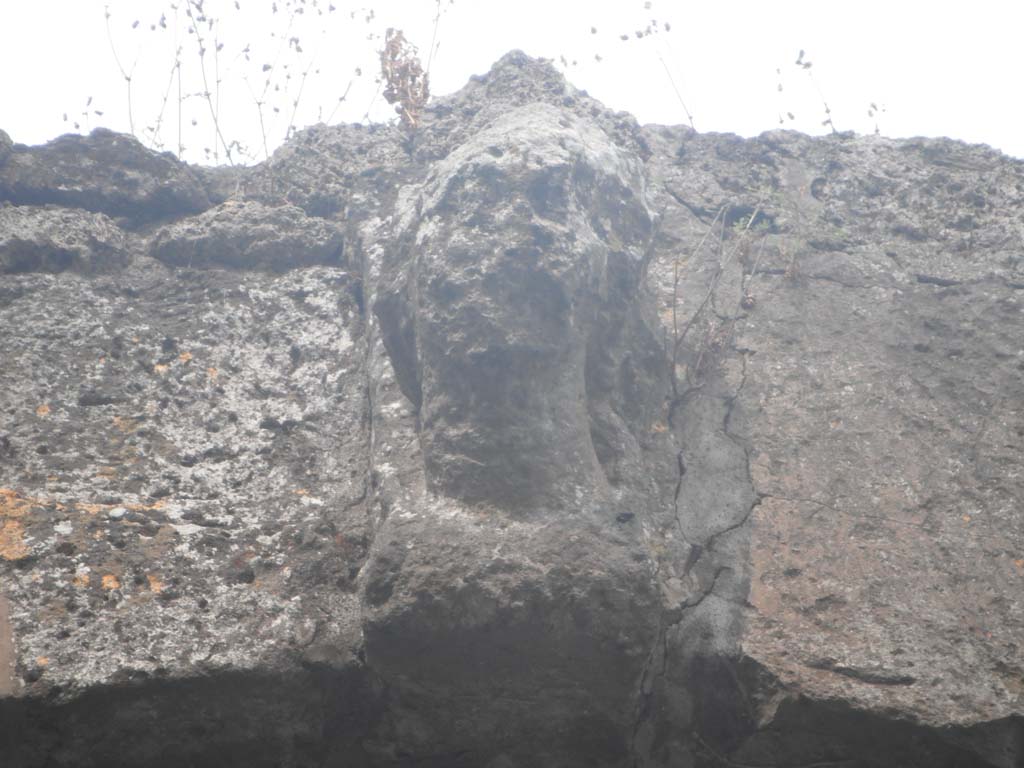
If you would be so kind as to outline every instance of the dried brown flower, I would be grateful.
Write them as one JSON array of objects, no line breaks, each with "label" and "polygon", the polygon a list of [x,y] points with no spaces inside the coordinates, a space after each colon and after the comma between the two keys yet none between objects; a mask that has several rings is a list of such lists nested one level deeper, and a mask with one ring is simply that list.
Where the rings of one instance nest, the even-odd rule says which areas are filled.
[{"label": "dried brown flower", "polygon": [[406,40],[402,31],[390,27],[386,32],[384,49],[380,52],[381,70],[385,86],[383,94],[388,103],[395,105],[395,111],[399,115],[402,127],[410,134],[414,133],[418,126],[422,111],[429,98],[429,76],[424,71],[418,56],[418,49]]}]

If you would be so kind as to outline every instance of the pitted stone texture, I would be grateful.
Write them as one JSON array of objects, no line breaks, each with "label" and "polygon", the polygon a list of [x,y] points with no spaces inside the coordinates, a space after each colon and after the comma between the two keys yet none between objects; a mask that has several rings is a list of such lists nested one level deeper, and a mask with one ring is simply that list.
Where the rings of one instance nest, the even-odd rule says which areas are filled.
[{"label": "pitted stone texture", "polygon": [[105,215],[52,207],[16,206],[0,204],[0,273],[53,272],[70,271],[83,274],[110,271],[124,267],[130,258],[132,251],[139,249],[134,240]]},{"label": "pitted stone texture", "polygon": [[70,699],[85,691],[145,679],[181,680],[210,672],[279,672],[302,660],[350,665],[358,643],[358,599],[353,585],[369,541],[361,503],[365,491],[366,405],[361,370],[361,321],[347,272],[318,267],[278,276],[216,272],[173,272],[145,258],[134,267],[111,278],[31,275],[5,276],[8,291],[0,301],[1,400],[4,416],[0,470],[0,570],[16,655],[16,695]]},{"label": "pitted stone texture", "polygon": [[[366,659],[386,684],[392,709],[374,738],[384,764],[401,764],[400,754],[444,754],[449,765],[555,764],[617,766],[631,760],[637,689],[658,636],[661,600],[644,526],[666,510],[655,447],[667,381],[661,349],[643,311],[642,276],[653,230],[640,161],[598,129],[561,108],[536,103],[510,111],[434,165],[421,187],[407,187],[398,194],[396,249],[369,252],[367,289],[377,323],[371,326],[373,361],[383,354],[374,397],[375,465],[381,473],[374,498],[383,518],[364,573]],[[624,474],[632,466],[645,466],[649,473]]]},{"label": "pitted stone texture", "polygon": [[[650,272],[660,289],[666,334],[672,335],[672,307],[689,319],[710,292],[714,312],[705,311],[681,349],[679,375],[689,375],[709,361],[740,385],[729,413],[729,432],[748,451],[751,481],[759,499],[743,531],[750,543],[750,590],[738,652],[758,673],[749,679],[737,672],[717,676],[718,702],[742,702],[747,715],[719,711],[718,720],[732,726],[704,731],[710,754],[720,761],[796,764],[848,759],[877,765],[884,755],[901,765],[1016,765],[1020,761],[1024,616],[1018,596],[1024,581],[1024,545],[1019,536],[1024,487],[1012,468],[1021,462],[1024,301],[1018,214],[1024,205],[1024,165],[989,150],[944,140],[901,141],[845,136],[817,139],[776,131],[751,141],[651,126],[651,190],[665,212],[659,255]],[[680,676],[674,687],[694,690],[699,676]],[[697,248],[709,230],[724,246]],[[863,744],[864,728],[879,732],[879,744]],[[755,212],[755,225],[743,243],[739,231]],[[893,717],[915,725],[902,731],[891,724]]]},{"label": "pitted stone texture", "polygon": [[270,207],[257,202],[230,200],[200,215],[167,225],[154,234],[150,250],[152,257],[172,266],[199,268],[215,267],[282,272],[294,268],[318,265],[341,266],[343,251],[343,236],[337,227],[320,219],[307,217],[300,208],[289,205]]},{"label": "pitted stone texture", "polygon": [[211,205],[201,181],[189,168],[168,153],[157,154],[147,149],[134,137],[98,128],[88,136],[66,135],[39,147],[15,146],[0,168],[0,200],[7,200],[19,205],[54,204],[104,213],[134,226],[200,212]]},{"label": "pitted stone texture", "polygon": [[298,132],[292,140],[275,151],[268,161],[251,169],[239,186],[236,197],[274,206],[285,204],[301,207],[309,216],[354,222],[364,220],[370,211],[388,216],[399,184],[422,173],[422,165],[412,162],[402,145],[402,133],[396,126],[343,124],[335,126],[316,125]]},{"label": "pitted stone texture", "polygon": [[459,148],[430,171],[421,195],[410,197],[397,212],[406,229],[400,232],[399,272],[375,305],[396,371],[409,399],[418,404],[428,483],[438,493],[505,506],[569,503],[580,494],[592,492],[602,476],[591,440],[586,399],[586,354],[605,304],[635,297],[653,224],[644,199],[642,168],[638,159],[621,151],[599,130],[556,108],[538,104],[513,111]]},{"label": "pitted stone texture", "polygon": [[[4,274],[0,293],[0,753],[13,764],[51,766],[162,765],[386,767],[821,765],[1018,768],[1024,751],[1021,579],[1021,275],[1024,166],[987,149],[945,141],[770,134],[751,140],[636,124],[569,87],[550,65],[513,52],[459,93],[436,101],[410,140],[394,128],[314,127],[254,172],[199,173],[199,187],[236,205],[184,223],[178,270],[145,256],[152,219],[187,213],[137,185],[119,197],[105,184],[138,160],[138,146],[104,134],[33,150],[15,147],[0,172],[62,167],[53,158],[69,147],[87,148],[43,192],[72,206],[115,200],[120,224],[138,227],[139,247],[115,274]],[[345,232],[344,265],[319,265],[321,236],[326,219]],[[279,215],[272,247],[246,258],[248,225]],[[190,170],[154,155],[150,174],[182,192]],[[103,184],[80,182],[113,146],[127,151],[94,169]]]},{"label": "pitted stone texture", "polygon": [[532,104],[546,104],[571,113],[575,118],[603,131],[608,140],[625,152],[646,161],[651,154],[641,128],[633,116],[624,112],[615,112],[567,82],[563,74],[548,60],[533,58],[520,51],[511,51],[496,62],[487,73],[472,77],[465,87],[456,93],[437,99],[424,110],[420,129],[408,147],[414,157],[422,161],[440,160],[515,109]]},{"label": "pitted stone texture", "polygon": [[0,129],[0,166],[2,166],[12,152],[13,142],[8,134],[4,131]]}]

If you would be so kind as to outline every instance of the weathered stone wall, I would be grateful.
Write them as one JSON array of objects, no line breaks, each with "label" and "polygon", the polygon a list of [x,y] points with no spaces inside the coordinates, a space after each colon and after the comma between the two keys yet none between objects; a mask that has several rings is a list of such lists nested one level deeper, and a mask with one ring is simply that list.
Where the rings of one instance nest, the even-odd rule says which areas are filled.
[{"label": "weathered stone wall", "polygon": [[0,138],[0,751],[11,766],[998,766],[1024,762],[1024,478],[1024,163],[960,142],[770,133],[752,140],[635,123],[570,87],[551,66],[516,53],[427,110],[413,139],[390,127],[312,127],[255,169],[190,168],[107,130],[30,149]]}]

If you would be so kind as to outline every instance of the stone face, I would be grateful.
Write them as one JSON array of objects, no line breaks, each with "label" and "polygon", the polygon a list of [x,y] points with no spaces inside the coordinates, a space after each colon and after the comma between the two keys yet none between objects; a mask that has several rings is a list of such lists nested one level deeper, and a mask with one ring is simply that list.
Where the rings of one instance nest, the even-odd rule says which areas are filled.
[{"label": "stone face", "polygon": [[[15,567],[4,579],[14,637],[34,655],[19,660],[21,680],[41,674],[31,685],[69,697],[103,682],[185,676],[199,663],[209,669],[275,668],[274,654],[311,652],[327,636],[341,641],[331,653],[349,654],[358,625],[353,584],[368,542],[359,500],[364,491],[365,398],[357,376],[346,375],[358,363],[360,318],[346,272],[324,268],[295,271],[276,279],[252,273],[171,273],[158,264],[142,259],[126,274],[90,281],[31,275],[4,278],[19,290],[0,306],[4,326],[3,375],[5,468],[3,558]],[[46,609],[49,620],[40,624],[37,609]]]},{"label": "stone face", "polygon": [[17,205],[38,205],[53,204],[95,212],[122,219],[131,226],[200,212],[211,206],[207,194],[199,178],[170,154],[157,154],[147,149],[134,137],[98,128],[88,136],[65,135],[41,147],[14,146],[0,168],[0,201],[7,200]]},{"label": "stone face", "polygon": [[[626,396],[619,381],[602,381],[635,366],[635,391],[651,408],[637,402],[635,430],[648,433],[664,396],[667,370],[641,309],[643,263],[653,232],[639,159],[561,108],[535,104],[510,111],[431,169],[420,187],[399,197],[395,251],[371,286],[374,313],[403,400],[416,411],[423,474],[381,494],[390,509],[376,537],[366,572],[366,661],[388,682],[399,718],[388,735],[392,748],[415,754],[462,746],[465,765],[491,760],[620,764],[631,759],[636,687],[659,629],[658,595],[640,521],[662,505],[658,486],[633,477],[617,489],[606,476],[592,436],[591,405],[608,409],[611,395]],[[622,421],[611,437],[640,454],[638,441]],[[426,684],[443,704],[431,707],[422,696]]]},{"label": "stone face", "polygon": [[9,135],[1,129],[0,131],[0,165],[2,165],[10,155],[13,147],[13,143]]},{"label": "stone face", "polygon": [[22,206],[0,205],[0,273],[57,272],[69,271],[87,273],[110,271],[127,265],[133,239],[106,216],[79,210]]},{"label": "stone face", "polygon": [[165,226],[158,231],[151,242],[150,253],[156,259],[172,266],[201,268],[222,267],[251,270],[283,271],[298,267],[318,265],[338,265],[342,262],[343,238],[337,227],[322,220],[307,217],[301,209],[290,205],[271,207],[252,201],[239,202],[229,201],[198,216]]},{"label": "stone face", "polygon": [[432,104],[411,140],[393,127],[315,126],[254,169],[190,169],[109,131],[32,148],[1,146],[0,264],[0,753],[14,766],[615,766],[814,765],[1018,767],[1024,759],[1024,540],[1020,539],[1024,429],[1024,163],[960,142],[768,133],[754,140],[637,123],[571,88],[551,66],[513,52],[460,92]]},{"label": "stone face", "polygon": [[434,166],[421,193],[397,212],[409,227],[398,231],[400,269],[393,287],[383,289],[375,305],[390,356],[407,397],[418,406],[428,485],[439,493],[504,506],[573,505],[583,495],[599,491],[604,479],[590,436],[587,396],[588,353],[598,344],[602,321],[636,301],[646,250],[653,232],[639,159],[620,150],[604,134],[556,108],[537,105],[514,109]]},{"label": "stone face", "polygon": [[[741,647],[745,660],[776,677],[757,716],[761,729],[722,743],[738,763],[765,755],[784,763],[823,760],[828,749],[785,734],[799,706],[840,754],[857,754],[855,728],[844,734],[837,712],[815,714],[799,701],[828,703],[884,721],[895,712],[908,721],[943,728],[976,726],[952,740],[985,756],[946,758],[931,739],[916,758],[891,746],[908,734],[888,736],[862,759],[881,764],[924,764],[929,753],[937,763],[1011,765],[1020,759],[1022,603],[1021,480],[1011,468],[1020,463],[1024,311],[1019,237],[1014,220],[1024,198],[1024,166],[989,150],[949,142],[843,138],[818,140],[782,132],[743,142],[666,129],[651,129],[653,186],[668,204],[663,232],[688,259],[683,285],[706,285],[719,265],[690,255],[722,205],[764,217],[760,232],[740,247],[713,291],[720,315],[706,324],[710,332],[730,335],[720,373],[741,382],[731,418],[738,438],[747,448],[757,503],[750,520],[750,590]],[[671,265],[663,262],[653,272],[671,296]],[[706,293],[682,299],[691,307]]]}]

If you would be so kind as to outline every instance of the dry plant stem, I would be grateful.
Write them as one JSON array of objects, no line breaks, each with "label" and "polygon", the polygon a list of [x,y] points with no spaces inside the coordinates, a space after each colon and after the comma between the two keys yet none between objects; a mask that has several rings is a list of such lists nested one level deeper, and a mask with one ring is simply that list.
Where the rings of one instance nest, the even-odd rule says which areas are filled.
[{"label": "dry plant stem", "polygon": [[[682,331],[674,336],[674,342],[672,358],[672,377],[673,393],[678,396],[678,383],[676,379],[676,366],[678,358],[678,352],[686,336],[703,312],[713,297],[724,270],[739,251],[739,243],[726,255],[724,255],[724,245],[725,229],[723,220],[719,251],[720,255],[719,263],[706,293],[697,308],[684,325]],[[741,237],[747,233],[760,211],[759,204],[750,216],[741,233]],[[725,209],[723,208],[716,217],[701,243],[705,241],[716,221]],[[702,360],[706,344],[702,344],[702,348],[698,356],[698,365]],[[674,299],[673,314],[675,320],[675,306],[676,302]]]},{"label": "dry plant stem", "polygon": [[286,138],[291,138],[295,129],[295,119],[299,106],[308,76],[314,65],[316,60],[316,55],[310,59],[309,64],[303,72],[301,78],[298,93],[293,101],[293,108],[288,127],[286,131]]},{"label": "dry plant stem", "polygon": [[[289,15],[286,29],[280,40],[274,59],[267,71],[270,73],[266,79],[258,103],[261,114],[261,126],[263,123],[262,107],[266,102],[266,97],[271,85],[272,79],[278,71],[278,66],[280,62],[291,35],[296,16],[296,12],[293,8]],[[265,151],[266,155],[266,142],[264,139]]]},{"label": "dry plant stem", "polygon": [[806,69],[808,76],[823,105],[826,118],[823,124],[827,124],[830,128],[832,134],[837,134],[838,132],[832,120],[831,114],[831,110],[824,95],[810,69]]},{"label": "dry plant stem", "polygon": [[182,123],[183,116],[182,111],[183,96],[182,89],[181,66],[179,61],[177,66],[178,102],[178,158],[181,160],[184,152]]},{"label": "dry plant stem", "polygon": [[[673,262],[673,285],[672,308],[673,342],[671,360],[673,373],[672,377],[673,393],[677,395],[675,371],[678,359],[678,351],[685,336],[695,319],[696,315],[688,321],[684,330],[680,334],[678,313],[680,272],[680,257],[677,255]],[[719,219],[726,212],[726,205],[719,209],[693,254],[695,256],[700,252]]]},{"label": "dry plant stem", "polygon": [[[170,71],[167,87],[164,92],[159,113],[155,122],[152,137],[152,142],[153,146],[162,148],[163,144],[160,138],[160,134],[163,124],[163,120],[172,87],[173,87],[175,74],[180,67],[181,46],[176,48],[175,58]],[[180,159],[180,146],[178,157]],[[179,113],[180,111],[180,102],[179,104]]]},{"label": "dry plant stem", "polygon": [[199,49],[199,62],[201,75],[203,82],[203,96],[206,102],[214,124],[215,135],[215,149],[217,145],[216,141],[219,140],[224,149],[229,164],[234,165],[230,147],[223,137],[212,95],[209,88],[205,64],[205,44],[200,29],[198,18],[202,14],[197,8],[194,0],[186,0],[189,16],[192,20],[192,25],[196,36]]},{"label": "dry plant stem", "polygon": [[330,124],[340,105],[340,104],[346,100],[354,81],[350,79],[343,94],[337,101],[334,108],[325,122]]},{"label": "dry plant stem", "polygon": [[183,50],[183,46],[179,38],[179,17],[177,4],[172,5],[174,13],[174,41],[176,53],[175,68],[177,75],[177,102],[178,106],[177,115],[177,156],[179,160],[183,159],[184,150],[182,121],[183,117],[182,112],[183,97],[182,90],[181,63],[181,55]]},{"label": "dry plant stem", "polygon": [[276,71],[294,23],[295,11],[289,13],[288,24],[279,44],[273,61],[266,71],[272,73],[265,79],[260,96],[256,96],[247,78],[244,80],[257,109],[260,127],[265,159],[269,159],[269,149],[267,137],[267,127],[263,108],[266,103],[266,96],[271,84],[273,75]]},{"label": "dry plant stem", "polygon": [[[221,81],[219,65],[219,46],[216,34],[214,36],[214,67],[215,89],[215,115],[216,113],[215,125],[219,125],[220,107],[220,87]],[[215,162],[218,158],[216,150],[217,135],[215,133],[214,140],[214,151]],[[217,131],[219,134],[219,127]]]},{"label": "dry plant stem", "polygon": [[442,14],[441,4],[441,0],[435,0],[436,6],[436,11],[429,54],[425,74],[428,78],[431,70],[432,61],[436,50],[436,43],[440,19]]},{"label": "dry plant stem", "polygon": [[751,271],[744,282],[741,289],[742,294],[745,296],[749,293],[757,274],[757,271],[761,261],[764,251],[764,245],[765,241],[762,237],[758,247],[758,254],[756,258]]},{"label": "dry plant stem", "polygon": [[693,117],[682,97],[669,68],[660,53],[657,54],[659,60],[662,65],[679,102],[683,109],[692,130],[696,130],[695,127]]},{"label": "dry plant stem", "polygon": [[377,86],[375,93],[367,107],[366,111],[363,116],[363,119],[368,121],[370,117],[370,111],[373,107],[375,103],[381,92],[383,85],[383,80],[379,80]]},{"label": "dry plant stem", "polygon": [[134,137],[135,133],[133,116],[132,97],[132,79],[137,62],[133,64],[131,72],[126,71],[122,65],[116,50],[110,27],[110,21],[111,15],[109,11],[109,6],[105,6],[105,25],[108,42],[116,64],[122,76],[126,82],[127,92],[127,102],[130,132]]},{"label": "dry plant stem", "polygon": [[257,110],[265,159],[269,159],[269,150],[267,140],[267,134],[263,111],[263,106],[264,102],[253,92],[250,84],[247,78],[245,80],[246,86],[249,91]]},{"label": "dry plant stem", "polygon": [[388,103],[395,105],[395,111],[400,117],[402,127],[411,139],[415,133],[421,113],[429,98],[429,77],[424,71],[417,55],[417,49],[406,40],[402,31],[394,28],[389,28],[385,35],[385,46],[380,52],[381,76],[385,85],[384,96]]}]

